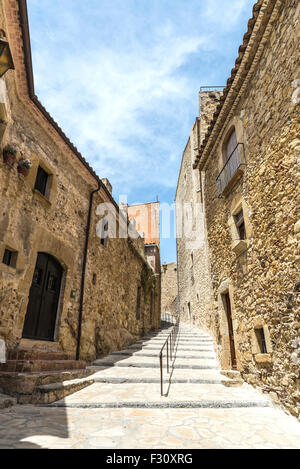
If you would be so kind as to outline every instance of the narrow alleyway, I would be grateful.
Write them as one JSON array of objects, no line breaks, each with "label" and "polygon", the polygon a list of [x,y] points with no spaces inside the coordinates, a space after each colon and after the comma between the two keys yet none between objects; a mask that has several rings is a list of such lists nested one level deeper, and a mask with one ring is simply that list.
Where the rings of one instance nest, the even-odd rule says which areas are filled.
[{"label": "narrow alleyway", "polygon": [[116,352],[94,363],[93,385],[48,406],[16,406],[2,412],[0,420],[0,448],[134,448],[296,448],[300,446],[300,424],[271,403],[266,397],[251,387],[221,374],[218,368],[212,338],[196,329],[181,324],[179,331],[175,364],[169,376],[164,366],[164,396],[160,397],[160,375],[158,354],[169,332],[165,329],[142,340],[122,352]]}]

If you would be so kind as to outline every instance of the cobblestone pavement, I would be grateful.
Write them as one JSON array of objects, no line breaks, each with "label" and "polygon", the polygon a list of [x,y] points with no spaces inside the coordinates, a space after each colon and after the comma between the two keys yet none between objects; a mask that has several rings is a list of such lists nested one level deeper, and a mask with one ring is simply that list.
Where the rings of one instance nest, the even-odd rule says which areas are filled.
[{"label": "cobblestone pavement", "polygon": [[240,387],[227,387],[231,381],[219,372],[211,338],[196,329],[181,325],[174,368],[169,376],[164,367],[164,397],[160,396],[160,376],[158,354],[167,334],[166,329],[154,336],[148,337],[128,349],[96,361],[93,365],[95,384],[49,406],[16,406],[0,411],[0,448],[148,448],[152,449],[233,448],[300,448],[300,423],[270,402],[265,396],[246,384]]}]

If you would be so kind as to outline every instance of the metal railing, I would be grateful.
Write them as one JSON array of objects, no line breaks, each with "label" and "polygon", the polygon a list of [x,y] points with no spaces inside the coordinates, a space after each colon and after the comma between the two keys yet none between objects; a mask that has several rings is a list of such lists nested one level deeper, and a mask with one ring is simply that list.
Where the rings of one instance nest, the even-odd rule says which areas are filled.
[{"label": "metal railing", "polygon": [[176,322],[176,316],[175,318],[172,314],[168,313],[162,313],[161,317],[161,321],[166,322],[171,324],[175,324]]},{"label": "metal railing", "polygon": [[217,91],[221,91],[226,87],[222,86],[203,86],[200,88],[200,92],[201,92],[205,91],[203,92]]},{"label": "metal railing", "polygon": [[238,143],[232,153],[229,157],[226,163],[217,178],[218,196],[221,196],[227,186],[233,177],[237,172],[241,166],[246,165],[245,151],[243,143]]},{"label": "metal railing", "polygon": [[160,370],[161,392],[161,396],[164,396],[163,389],[163,353],[166,349],[167,371],[169,375],[171,366],[173,367],[173,363],[175,359],[175,348],[177,340],[177,337],[179,329],[179,319],[178,319],[172,329],[172,330],[160,351],[159,357],[160,363]]}]

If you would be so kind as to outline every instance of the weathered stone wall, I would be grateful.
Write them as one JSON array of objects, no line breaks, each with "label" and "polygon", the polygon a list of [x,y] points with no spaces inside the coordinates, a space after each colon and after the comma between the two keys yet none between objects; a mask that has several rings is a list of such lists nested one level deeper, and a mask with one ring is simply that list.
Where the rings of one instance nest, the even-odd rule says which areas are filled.
[{"label": "weathered stone wall", "polygon": [[162,314],[166,313],[174,316],[175,317],[177,316],[178,306],[178,293],[177,270],[177,263],[170,263],[165,266],[161,271],[161,310]]},{"label": "weathered stone wall", "polygon": [[[270,33],[251,79],[239,100],[233,116],[224,125],[219,143],[206,166],[205,195],[210,261],[216,308],[212,314],[219,318],[216,339],[218,343],[220,359],[224,368],[231,368],[226,318],[221,295],[228,290],[231,297],[237,366],[246,381],[261,388],[283,404],[295,415],[299,415],[299,363],[300,330],[299,301],[299,163],[300,150],[299,127],[299,101],[294,81],[300,79],[299,61],[300,13],[299,1],[282,2],[280,12],[271,27]],[[243,169],[243,175],[222,199],[217,196],[216,178],[224,163],[222,146],[233,125],[236,130],[238,141],[244,144],[247,164]],[[243,207],[246,227],[247,249],[237,254],[233,249],[235,238],[232,216],[238,206]],[[265,327],[267,353],[259,353],[255,339],[254,328]]]},{"label": "weathered stone wall", "polygon": [[[57,348],[75,354],[77,339],[80,289],[90,194],[97,186],[97,182],[26,95],[27,85],[23,82],[25,75],[20,29],[18,22],[17,3],[0,0],[0,27],[7,32],[14,58],[16,70],[8,72],[0,82],[0,118],[5,121],[0,143],[0,196],[1,200],[0,223],[0,338],[4,338],[8,349],[22,347],[22,334],[32,280],[38,253],[43,252],[50,254],[60,262],[64,270],[55,337]],[[95,210],[100,202],[113,202],[102,188],[94,199],[88,255],[83,314],[81,352],[81,357],[90,360],[111,350],[121,348],[143,332],[160,326],[160,284],[145,261],[143,239],[109,239],[105,248],[96,234],[96,226],[99,220]],[[27,177],[18,173],[16,166],[11,167],[2,161],[2,150],[7,144],[14,145],[17,149],[18,160],[22,157],[30,158],[33,164]],[[51,175],[48,192],[45,197],[33,189],[39,164]],[[16,267],[4,265],[2,261],[5,247],[18,252]],[[138,286],[142,287],[141,304],[141,319],[136,319],[137,295]],[[44,342],[43,348],[53,350],[53,344]],[[151,308],[151,290],[153,290],[153,303]],[[32,340],[32,348],[36,345]]]},{"label": "weathered stone wall", "polygon": [[[219,101],[220,91],[200,92],[199,99],[200,106],[199,113],[200,117],[194,125],[183,155],[176,196],[177,218],[177,253],[178,265],[179,297],[181,320],[199,325],[205,330],[215,331],[216,321],[214,314],[214,302],[212,288],[204,210],[204,200],[202,191],[205,180],[205,173],[199,173],[199,169],[193,169],[194,160],[207,129],[210,120]],[[191,218],[187,213],[192,213],[193,224],[189,223]],[[188,229],[192,227],[192,232]]]}]

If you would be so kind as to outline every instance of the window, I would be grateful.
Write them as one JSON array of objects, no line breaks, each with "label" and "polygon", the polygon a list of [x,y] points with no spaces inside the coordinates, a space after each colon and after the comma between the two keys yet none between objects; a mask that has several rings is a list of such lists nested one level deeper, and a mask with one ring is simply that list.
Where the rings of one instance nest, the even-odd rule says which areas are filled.
[{"label": "window", "polygon": [[137,300],[136,315],[136,319],[139,320],[140,320],[141,312],[141,287],[138,287],[137,296]]},{"label": "window", "polygon": [[102,244],[105,248],[107,246],[108,236],[108,232],[109,226],[108,222],[106,218],[103,218],[102,222],[101,235],[101,246]]},{"label": "window", "polygon": [[240,210],[234,217],[236,227],[238,232],[239,238],[241,240],[246,240],[246,233],[244,217],[243,210]]},{"label": "window", "polygon": [[238,142],[237,143],[237,138],[235,130],[233,130],[229,137],[226,145],[226,149],[225,153],[226,161],[228,161],[231,156],[236,148],[237,148]]},{"label": "window", "polygon": [[38,191],[44,196],[46,195],[47,184],[49,176],[49,174],[40,166],[39,165],[38,170],[35,185],[34,189],[35,188]]},{"label": "window", "polygon": [[243,143],[239,143],[237,139],[237,135],[234,129],[228,134],[229,136],[224,141],[222,147],[222,153],[221,166],[223,166],[217,178],[218,196],[221,196],[228,191],[232,184],[242,175],[243,171],[243,167],[246,163]]},{"label": "window", "polygon": [[255,333],[257,341],[258,346],[261,354],[266,354],[267,352],[267,348],[266,343],[264,329],[262,328],[258,328],[260,329],[255,329]]},{"label": "window", "polygon": [[6,265],[12,267],[16,267],[17,256],[17,252],[13,251],[9,249],[5,249],[2,262]]}]

